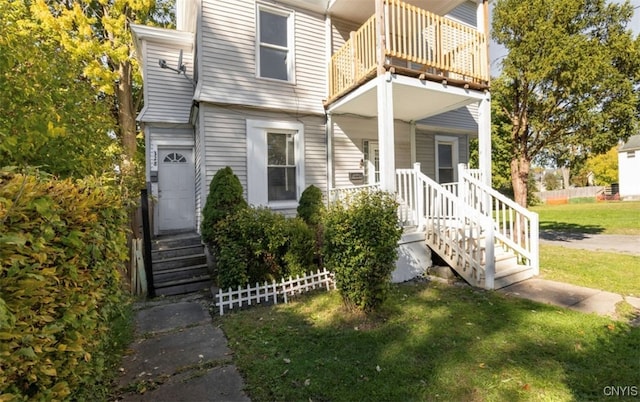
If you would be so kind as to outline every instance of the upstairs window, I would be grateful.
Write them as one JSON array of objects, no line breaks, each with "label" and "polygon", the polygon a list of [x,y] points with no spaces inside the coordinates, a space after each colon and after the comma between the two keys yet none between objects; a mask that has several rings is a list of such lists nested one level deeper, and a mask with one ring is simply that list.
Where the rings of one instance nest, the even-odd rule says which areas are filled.
[{"label": "upstairs window", "polygon": [[257,73],[258,77],[267,78],[293,82],[294,61],[293,42],[293,12],[259,5],[257,11],[257,53],[256,57],[257,65]]}]

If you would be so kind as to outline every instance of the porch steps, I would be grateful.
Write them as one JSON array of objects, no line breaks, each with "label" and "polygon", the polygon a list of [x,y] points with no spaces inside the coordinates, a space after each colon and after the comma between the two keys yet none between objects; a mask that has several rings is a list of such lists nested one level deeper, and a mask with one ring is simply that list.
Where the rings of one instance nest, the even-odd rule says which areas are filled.
[{"label": "porch steps", "polygon": [[[494,282],[494,289],[499,289],[510,285],[533,277],[533,269],[528,266],[519,264],[515,254],[505,249],[500,245],[496,244],[494,250],[495,271]],[[456,255],[455,249],[449,245],[443,244],[430,244],[427,240],[427,245],[437,254],[457,273],[467,282],[473,286],[483,288],[485,287],[485,273],[484,268],[486,265],[484,258],[484,238],[481,238],[473,242],[473,247],[480,247],[482,251],[481,270],[478,275]]]},{"label": "porch steps", "polygon": [[181,234],[161,236],[152,241],[153,278],[156,296],[165,296],[191,293],[210,288],[212,282],[203,245],[199,235],[195,233],[185,233]]}]

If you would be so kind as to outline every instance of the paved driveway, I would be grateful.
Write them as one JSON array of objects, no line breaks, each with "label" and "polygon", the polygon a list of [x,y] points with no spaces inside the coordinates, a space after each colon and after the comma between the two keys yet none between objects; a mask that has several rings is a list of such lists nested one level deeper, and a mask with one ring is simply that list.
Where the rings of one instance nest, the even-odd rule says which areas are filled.
[{"label": "paved driveway", "polygon": [[640,236],[636,235],[614,235],[598,234],[576,233],[552,231],[541,231],[540,238],[540,243],[573,248],[599,251],[618,252],[627,254],[640,255]]}]

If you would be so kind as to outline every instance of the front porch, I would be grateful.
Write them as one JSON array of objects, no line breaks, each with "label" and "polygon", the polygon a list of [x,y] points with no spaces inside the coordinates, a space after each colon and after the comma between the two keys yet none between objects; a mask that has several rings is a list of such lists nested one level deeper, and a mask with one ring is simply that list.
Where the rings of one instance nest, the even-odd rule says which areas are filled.
[{"label": "front porch", "polygon": [[[489,289],[499,289],[539,274],[539,226],[537,214],[527,210],[483,183],[482,172],[459,166],[459,179],[456,183],[439,184],[421,172],[420,164],[416,163],[412,169],[399,169],[395,170],[396,182],[395,194],[399,203],[398,221],[412,237],[423,236],[426,245],[443,259],[463,278],[473,286]],[[330,202],[348,199],[351,193],[381,188],[377,184],[332,189],[329,194]]]}]

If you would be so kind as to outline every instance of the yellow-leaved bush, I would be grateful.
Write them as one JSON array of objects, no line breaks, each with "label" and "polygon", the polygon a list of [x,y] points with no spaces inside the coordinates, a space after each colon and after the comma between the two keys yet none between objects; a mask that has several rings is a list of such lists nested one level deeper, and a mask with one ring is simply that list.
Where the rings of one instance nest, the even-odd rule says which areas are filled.
[{"label": "yellow-leaved bush", "polygon": [[61,180],[0,170],[0,400],[50,400],[73,399],[78,392],[102,380],[109,369],[105,364],[110,322],[120,312],[126,298],[121,281],[121,270],[127,257],[126,236],[126,214],[118,194],[94,180]]}]

